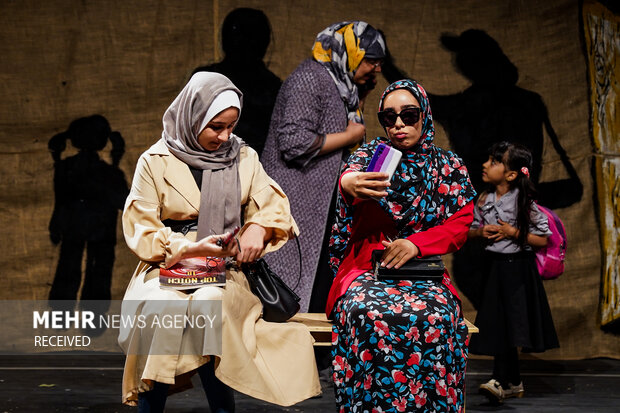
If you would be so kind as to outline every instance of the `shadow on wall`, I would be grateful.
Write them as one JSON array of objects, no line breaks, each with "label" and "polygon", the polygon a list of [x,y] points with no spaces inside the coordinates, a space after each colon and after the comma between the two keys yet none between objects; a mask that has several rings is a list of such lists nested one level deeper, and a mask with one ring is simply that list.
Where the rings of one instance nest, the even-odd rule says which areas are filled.
[{"label": "shadow on wall", "polygon": [[[74,120],[66,131],[53,136],[48,143],[54,162],[54,181],[55,203],[49,227],[51,241],[55,244],[60,244],[60,254],[54,279],[49,295],[49,300],[76,300],[80,285],[82,285],[80,300],[110,300],[112,271],[115,257],[116,231],[118,211],[122,209],[129,191],[124,174],[118,166],[124,152],[124,140],[119,132],[112,132],[109,123],[103,116],[95,115]],[[99,158],[98,152],[105,148],[109,140],[112,146],[111,153],[112,165]],[[67,140],[79,151],[76,155],[62,159],[61,154],[65,149]],[[82,263],[84,251],[86,249],[86,268],[82,283]]]},{"label": "shadow on wall", "polygon": [[[463,91],[449,95],[429,94],[433,117],[444,127],[452,148],[463,160],[469,171],[472,182],[479,193],[485,188],[482,179],[482,165],[488,158],[488,148],[494,143],[505,140],[522,144],[532,150],[534,166],[532,176],[539,193],[539,203],[552,209],[570,206],[580,201],[583,193],[582,183],[565,151],[562,147],[549,119],[547,109],[541,97],[537,93],[517,87],[518,69],[508,58],[495,40],[482,30],[469,29],[459,35],[445,34],[441,36],[441,42],[445,48],[452,52],[454,65],[472,84]],[[483,248],[479,243],[469,242],[454,255],[453,270],[455,281],[474,306],[478,308],[480,275],[476,265]],[[544,136],[542,131],[546,131],[567,173],[569,178],[546,182],[538,182],[541,174]],[[387,59],[382,72],[390,82],[406,76],[394,63],[392,59]]]},{"label": "shadow on wall", "polygon": [[239,8],[230,12],[224,20],[221,33],[222,45],[225,56],[221,62],[206,66],[196,68],[193,73],[204,71],[218,72],[228,77],[243,93],[243,111],[234,133],[240,137],[249,145],[258,152],[259,156],[262,152],[267,135],[274,104],[282,82],[277,76],[267,69],[263,61],[266,52],[271,39],[271,28],[269,20],[261,10],[246,8]]},{"label": "shadow on wall", "polygon": [[[482,30],[469,29],[459,35],[445,34],[441,36],[442,45],[453,53],[455,66],[471,82],[471,86],[459,93],[448,95],[429,94],[434,119],[444,126],[452,148],[464,161],[469,170],[472,182],[479,193],[484,189],[481,177],[482,165],[488,158],[487,150],[493,144],[503,140],[523,144],[532,151],[534,164],[532,175],[540,194],[540,203],[553,209],[569,206],[581,200],[583,189],[582,184],[565,151],[562,147],[549,119],[547,109],[539,94],[517,87],[518,70],[503,52],[496,41]],[[546,131],[570,178],[549,182],[538,183],[542,166],[543,130]],[[390,82],[406,76],[391,60],[384,64],[383,73]]]}]

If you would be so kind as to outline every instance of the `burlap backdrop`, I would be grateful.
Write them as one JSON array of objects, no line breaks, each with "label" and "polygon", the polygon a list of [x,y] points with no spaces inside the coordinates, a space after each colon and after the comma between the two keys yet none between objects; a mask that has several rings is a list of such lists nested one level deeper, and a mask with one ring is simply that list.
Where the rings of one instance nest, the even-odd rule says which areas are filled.
[{"label": "burlap backdrop", "polygon": [[[620,339],[600,331],[597,313],[600,285],[600,246],[593,202],[593,184],[591,175],[592,147],[588,127],[588,103],[586,65],[579,25],[579,3],[571,0],[538,1],[532,0],[499,2],[491,1],[338,1],[307,2],[289,1],[103,1],[72,2],[52,0],[0,2],[0,145],[0,198],[2,299],[46,299],[59,252],[50,241],[47,228],[53,206],[53,163],[47,148],[47,139],[65,129],[74,118],[99,113],[108,119],[113,129],[122,132],[128,149],[120,165],[130,182],[137,157],[160,136],[162,114],[195,67],[219,60],[218,31],[224,16],[235,7],[261,8],[272,22],[273,40],[265,59],[272,72],[284,79],[309,52],[316,34],[333,21],[353,19],[364,20],[385,31],[397,64],[420,81],[429,91],[439,94],[455,93],[467,87],[470,83],[453,69],[451,54],[440,46],[439,37],[442,32],[460,33],[469,28],[483,29],[496,40],[520,72],[519,86],[542,95],[553,126],[584,183],[585,191],[582,202],[558,211],[566,226],[570,243],[565,274],[560,279],[545,283],[562,347],[539,356],[546,359],[581,358],[600,356],[620,357]],[[126,247],[119,229],[113,284],[113,297],[120,299],[137,260]],[[545,143],[543,181],[563,176],[563,168],[549,142]],[[373,113],[386,82],[381,78],[366,110],[370,137],[381,133]],[[445,135],[438,127],[438,144],[447,146]],[[473,320],[473,311],[466,301],[466,315]]]}]

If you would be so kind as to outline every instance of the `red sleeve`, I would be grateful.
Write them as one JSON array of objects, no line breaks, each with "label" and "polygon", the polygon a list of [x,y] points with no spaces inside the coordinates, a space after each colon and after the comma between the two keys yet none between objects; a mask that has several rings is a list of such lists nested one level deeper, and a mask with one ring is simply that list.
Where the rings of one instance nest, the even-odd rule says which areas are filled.
[{"label": "red sleeve", "polygon": [[450,217],[442,224],[429,229],[425,231],[413,234],[406,238],[418,247],[420,251],[420,256],[441,255],[453,252],[461,248],[467,239],[467,234],[473,219],[473,213],[474,203],[471,201]]},{"label": "red sleeve", "polygon": [[357,171],[349,170],[345,170],[340,176],[338,180],[338,190],[342,198],[344,199],[345,203],[350,205],[354,200],[354,197],[347,193],[346,193],[342,187],[341,182],[342,177],[347,174],[352,172],[356,172]]}]

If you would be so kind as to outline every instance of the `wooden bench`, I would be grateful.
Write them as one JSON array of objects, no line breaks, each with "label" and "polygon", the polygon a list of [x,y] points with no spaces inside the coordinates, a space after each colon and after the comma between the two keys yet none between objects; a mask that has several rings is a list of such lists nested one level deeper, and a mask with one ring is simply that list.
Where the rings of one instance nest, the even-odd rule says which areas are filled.
[{"label": "wooden bench", "polygon": [[[314,346],[331,346],[331,342],[332,324],[330,320],[329,321],[324,313],[297,313],[290,321],[303,323],[308,329],[315,340]],[[465,320],[469,334],[477,333],[479,330],[475,325],[466,319]]]}]

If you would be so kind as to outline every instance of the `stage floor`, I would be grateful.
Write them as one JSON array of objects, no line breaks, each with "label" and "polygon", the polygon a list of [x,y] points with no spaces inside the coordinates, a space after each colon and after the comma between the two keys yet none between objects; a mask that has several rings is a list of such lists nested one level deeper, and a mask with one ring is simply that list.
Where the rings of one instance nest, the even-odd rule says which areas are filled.
[{"label": "stage floor", "polygon": [[[120,396],[123,356],[42,356],[20,357],[0,356],[0,412],[136,412],[136,409],[121,405]],[[467,412],[534,412],[538,413],[555,412],[569,413],[576,412],[620,412],[620,360],[600,359],[573,361],[547,361],[532,359],[522,360],[522,372],[526,393],[522,399],[510,399],[500,406],[490,405],[485,398],[477,393],[478,385],[488,380],[492,365],[490,360],[471,359],[468,366],[467,383]],[[236,394],[237,412],[335,412],[334,398],[328,370],[321,370],[323,396],[286,408],[256,400],[241,394]],[[176,413],[209,412],[199,380],[195,375],[195,388],[169,397],[165,412]]]}]

